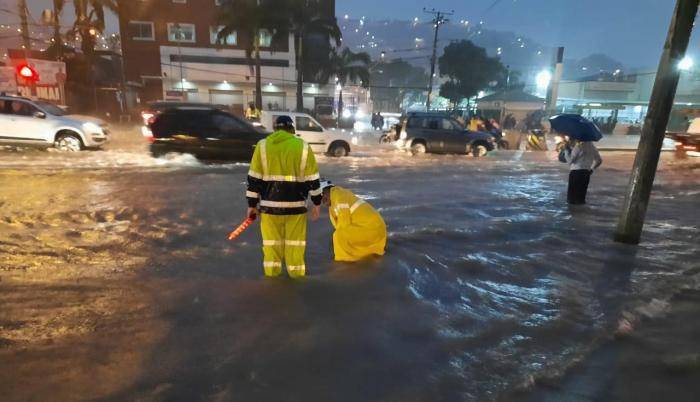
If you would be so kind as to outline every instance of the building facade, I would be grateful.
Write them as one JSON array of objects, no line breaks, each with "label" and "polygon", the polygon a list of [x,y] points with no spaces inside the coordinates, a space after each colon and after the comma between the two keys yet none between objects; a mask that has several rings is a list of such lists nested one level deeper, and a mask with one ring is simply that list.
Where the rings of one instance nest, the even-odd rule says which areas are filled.
[{"label": "building facade", "polygon": [[[603,73],[573,81],[565,81],[560,84],[558,104],[559,111],[570,112],[580,112],[589,117],[605,119],[611,116],[620,123],[629,124],[639,124],[643,121],[646,114],[656,76],[656,71],[642,71],[631,74],[613,73]],[[700,115],[700,70],[682,71],[674,102],[674,106],[669,127],[676,128],[683,124],[689,117]]]},{"label": "building facade", "polygon": [[[255,100],[255,74],[242,45],[248,42],[244,32],[235,32],[228,36],[224,44],[218,44],[216,40],[220,27],[217,22],[222,0],[134,0],[129,8],[120,14],[119,19],[125,68],[126,79],[138,88],[141,102],[164,99],[208,102],[228,106],[233,112],[241,113],[246,104]],[[264,109],[286,110],[296,108],[296,69],[294,43],[292,35],[278,35],[274,37],[268,32],[261,32],[262,95]],[[334,96],[334,85],[319,86],[315,84],[304,84],[304,108],[313,109],[316,96]],[[315,0],[316,5],[323,14],[335,19],[335,0]]]}]

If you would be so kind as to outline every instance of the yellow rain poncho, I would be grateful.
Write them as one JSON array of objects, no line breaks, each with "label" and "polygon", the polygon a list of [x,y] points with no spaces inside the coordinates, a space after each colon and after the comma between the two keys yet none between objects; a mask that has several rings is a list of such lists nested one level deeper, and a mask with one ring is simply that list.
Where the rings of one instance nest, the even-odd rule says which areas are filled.
[{"label": "yellow rain poncho", "polygon": [[355,196],[352,192],[340,187],[332,187],[330,191],[330,221],[336,229],[333,236],[334,253],[336,261],[356,261],[372,255],[384,255],[387,236],[386,226],[380,214],[368,203]]}]

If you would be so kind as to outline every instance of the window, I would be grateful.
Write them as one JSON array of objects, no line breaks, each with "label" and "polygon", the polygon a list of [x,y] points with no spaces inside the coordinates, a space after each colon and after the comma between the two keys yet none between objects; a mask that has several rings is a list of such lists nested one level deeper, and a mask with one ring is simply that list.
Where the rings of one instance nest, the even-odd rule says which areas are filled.
[{"label": "window", "polygon": [[426,119],[421,117],[411,117],[408,122],[407,124],[407,128],[425,128],[426,124]]},{"label": "window", "polygon": [[441,128],[441,119],[432,118],[428,120],[428,126],[427,128],[432,130],[436,130]]},{"label": "window", "polygon": [[303,131],[322,132],[323,130],[321,126],[309,117],[304,116],[300,116],[296,118],[296,130]]},{"label": "window", "polygon": [[261,47],[271,47],[272,41],[272,35],[268,30],[264,29],[259,32],[259,43]]},{"label": "window", "polygon": [[6,101],[5,108],[5,114],[10,114],[20,116],[31,116],[38,111],[35,107],[23,101],[12,100],[10,101]]},{"label": "window", "polygon": [[218,135],[220,137],[229,137],[233,134],[237,134],[246,133],[250,131],[248,126],[235,118],[231,116],[224,114],[215,114],[212,118],[212,122],[215,128],[219,132]]},{"label": "window", "polygon": [[196,41],[195,30],[195,24],[177,23],[168,23],[168,38],[170,42],[178,42],[193,43]]},{"label": "window", "polygon": [[40,101],[35,101],[35,104],[51,115],[60,116],[66,115],[66,111],[55,105],[48,102],[42,101],[38,100]]},{"label": "window", "polygon": [[154,26],[153,22],[131,21],[130,20],[128,28],[129,36],[132,40],[155,40],[154,33]]},{"label": "window", "polygon": [[447,130],[461,130],[461,128],[457,123],[450,119],[442,119],[442,129]]},{"label": "window", "polygon": [[[217,38],[219,33],[223,28],[223,26],[211,26],[210,29],[210,44],[218,44]],[[233,32],[226,36],[224,40],[223,44],[231,46],[235,46],[237,43],[237,32],[233,30]]]}]

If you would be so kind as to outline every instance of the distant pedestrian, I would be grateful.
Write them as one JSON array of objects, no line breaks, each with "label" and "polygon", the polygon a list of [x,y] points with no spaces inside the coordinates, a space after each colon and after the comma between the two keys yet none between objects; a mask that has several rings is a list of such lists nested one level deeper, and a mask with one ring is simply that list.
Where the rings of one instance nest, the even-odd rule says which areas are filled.
[{"label": "distant pedestrian", "polygon": [[378,130],[382,130],[384,126],[384,118],[381,114],[381,112],[378,112],[377,115],[377,128]]},{"label": "distant pedestrian", "polygon": [[570,169],[567,200],[569,204],[576,205],[586,204],[586,196],[592,173],[602,164],[602,159],[598,150],[592,142],[584,142],[572,140],[567,145],[564,152],[566,160],[570,165]]}]

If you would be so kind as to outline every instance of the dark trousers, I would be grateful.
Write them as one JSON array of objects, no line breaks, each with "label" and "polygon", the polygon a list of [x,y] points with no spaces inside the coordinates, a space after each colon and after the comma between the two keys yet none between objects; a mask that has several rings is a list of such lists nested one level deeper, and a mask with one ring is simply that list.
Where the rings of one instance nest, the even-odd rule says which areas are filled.
[{"label": "dark trousers", "polygon": [[589,185],[591,174],[591,170],[570,170],[568,189],[568,204],[585,204],[587,191]]}]

